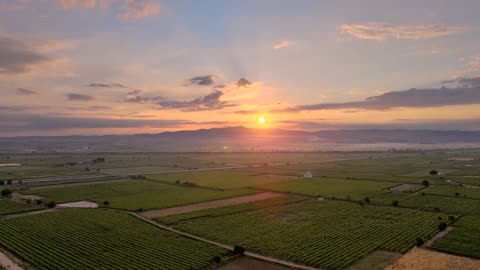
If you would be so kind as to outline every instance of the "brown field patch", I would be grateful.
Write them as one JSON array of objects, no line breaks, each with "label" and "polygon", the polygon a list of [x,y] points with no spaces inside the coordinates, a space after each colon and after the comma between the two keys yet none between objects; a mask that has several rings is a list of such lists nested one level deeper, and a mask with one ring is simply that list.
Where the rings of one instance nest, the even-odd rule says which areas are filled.
[{"label": "brown field patch", "polygon": [[476,270],[480,269],[480,261],[464,257],[447,254],[428,250],[419,248],[414,248],[408,253],[396,262],[390,266],[385,269],[388,270],[433,270],[431,269],[440,270]]},{"label": "brown field patch", "polygon": [[390,191],[399,192],[409,190],[414,188],[418,185],[410,184],[399,184],[401,185],[394,186],[389,188]]},{"label": "brown field patch", "polygon": [[288,267],[275,264],[250,258],[246,257],[243,257],[217,268],[217,270],[292,270],[293,268]]}]

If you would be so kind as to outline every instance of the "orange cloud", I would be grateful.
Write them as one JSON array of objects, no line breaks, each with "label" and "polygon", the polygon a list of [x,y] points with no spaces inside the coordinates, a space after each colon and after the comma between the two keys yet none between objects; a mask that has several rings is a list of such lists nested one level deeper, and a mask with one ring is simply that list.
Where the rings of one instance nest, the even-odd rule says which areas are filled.
[{"label": "orange cloud", "polygon": [[287,40],[282,40],[284,41],[279,42],[281,43],[275,44],[273,48],[276,49],[280,49],[289,47],[292,44]]},{"label": "orange cloud", "polygon": [[158,14],[160,11],[160,5],[154,2],[141,0],[126,0],[123,9],[125,10],[118,16],[124,20],[133,21],[141,19]]},{"label": "orange cloud", "polygon": [[462,30],[461,28],[454,26],[435,24],[405,25],[396,26],[387,24],[386,23],[370,22],[371,23],[357,24],[344,24],[339,27],[342,32],[360,39],[375,40],[384,40],[388,38],[401,39],[410,39],[415,40],[428,39],[456,34]]}]

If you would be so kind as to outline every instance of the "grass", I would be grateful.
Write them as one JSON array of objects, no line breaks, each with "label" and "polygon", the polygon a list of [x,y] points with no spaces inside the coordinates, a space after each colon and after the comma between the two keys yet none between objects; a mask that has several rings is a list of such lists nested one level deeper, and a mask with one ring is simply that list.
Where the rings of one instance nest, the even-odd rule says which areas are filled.
[{"label": "grass", "polygon": [[387,188],[396,185],[391,183],[374,181],[351,180],[341,179],[317,178],[311,179],[301,179],[263,185],[258,186],[259,189],[287,192],[309,195],[327,197],[333,197],[341,199],[361,200],[367,197],[373,196],[373,195],[385,193]]},{"label": "grass", "polygon": [[[405,252],[414,246],[416,237],[428,238],[438,232],[439,217],[446,221],[447,215],[406,209],[372,206],[361,206],[357,204],[341,202],[309,200],[304,202],[281,205],[250,211],[242,211],[225,215],[214,215],[197,219],[189,219],[177,222],[176,228],[225,243],[240,245],[249,250],[295,262],[324,269],[343,269],[378,249],[396,252]],[[220,209],[221,213],[225,213],[226,209]]]},{"label": "grass", "polygon": [[480,247],[479,243],[480,239],[480,217],[476,216],[466,216],[461,218],[452,231],[442,238],[434,243],[433,248],[438,250],[456,254],[478,258],[480,258]]},{"label": "grass", "polygon": [[43,208],[43,207],[35,205],[20,203],[19,203],[5,199],[0,199],[0,215],[4,215],[16,213],[25,212],[39,209]]},{"label": "grass", "polygon": [[240,189],[228,191],[218,191],[164,184],[146,180],[127,180],[108,183],[73,185],[67,185],[59,187],[47,187],[33,188],[25,192],[28,194],[37,194],[45,197],[49,200],[59,203],[72,201],[89,200],[97,202],[101,204],[105,201],[110,201],[109,207],[113,208],[136,211],[141,208],[145,210],[165,208],[176,206],[232,197],[255,193],[253,190],[244,189]]},{"label": "grass", "polygon": [[204,269],[210,264],[210,260],[215,256],[222,256],[226,251],[215,246],[189,239],[155,227],[128,214],[99,209],[66,209],[59,211],[36,215],[20,217],[7,220],[0,220],[0,244],[20,258],[41,269]]}]

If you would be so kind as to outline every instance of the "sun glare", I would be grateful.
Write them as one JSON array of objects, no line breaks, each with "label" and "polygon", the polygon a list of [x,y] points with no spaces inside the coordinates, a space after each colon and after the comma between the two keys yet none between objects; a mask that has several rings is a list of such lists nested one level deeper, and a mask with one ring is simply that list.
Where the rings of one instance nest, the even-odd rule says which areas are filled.
[{"label": "sun glare", "polygon": [[265,123],[265,118],[266,117],[262,116],[258,118],[258,123],[263,124]]}]

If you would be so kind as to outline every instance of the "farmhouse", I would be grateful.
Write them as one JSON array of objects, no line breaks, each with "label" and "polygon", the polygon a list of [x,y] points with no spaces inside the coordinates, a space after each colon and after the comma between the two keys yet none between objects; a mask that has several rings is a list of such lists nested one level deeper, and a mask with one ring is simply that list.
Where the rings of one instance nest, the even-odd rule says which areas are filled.
[{"label": "farmhouse", "polygon": [[309,179],[313,177],[312,172],[311,171],[307,171],[303,174],[303,178],[305,179]]}]

